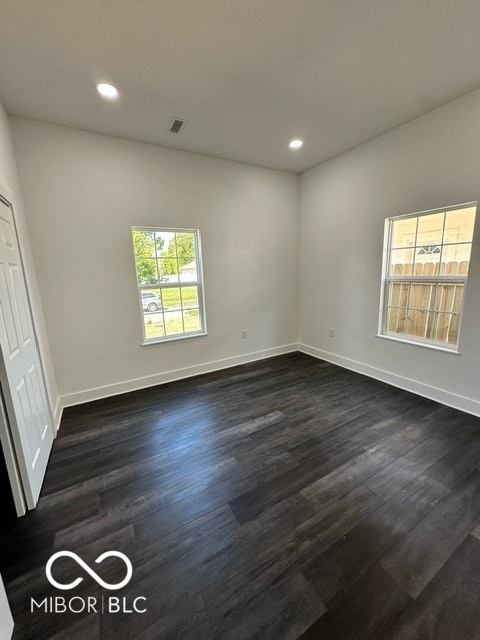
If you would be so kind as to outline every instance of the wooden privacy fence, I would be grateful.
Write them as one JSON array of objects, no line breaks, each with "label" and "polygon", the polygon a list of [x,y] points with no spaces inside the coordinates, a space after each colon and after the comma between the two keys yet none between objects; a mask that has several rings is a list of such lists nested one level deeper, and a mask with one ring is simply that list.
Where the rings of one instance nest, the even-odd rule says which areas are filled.
[{"label": "wooden privacy fence", "polygon": [[[452,261],[439,263],[430,262],[411,264],[390,264],[385,325],[387,332],[402,334],[456,345],[458,339],[459,321],[463,303],[464,281],[460,280],[447,281],[448,277],[466,278],[470,261]],[[427,278],[441,278],[446,277],[446,282],[430,281]],[[402,280],[395,280],[398,276]]]}]

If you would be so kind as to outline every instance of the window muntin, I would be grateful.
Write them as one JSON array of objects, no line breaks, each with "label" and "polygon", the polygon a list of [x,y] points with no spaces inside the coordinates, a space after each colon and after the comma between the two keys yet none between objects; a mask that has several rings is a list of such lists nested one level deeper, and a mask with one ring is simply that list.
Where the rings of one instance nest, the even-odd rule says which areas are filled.
[{"label": "window muntin", "polygon": [[386,223],[385,256],[379,334],[385,336],[398,338],[457,351],[465,289],[469,268],[476,209],[476,202],[444,209],[387,219]]},{"label": "window muntin", "polygon": [[144,339],[145,343],[156,342],[206,334],[200,240],[199,230],[132,227],[132,235]]}]

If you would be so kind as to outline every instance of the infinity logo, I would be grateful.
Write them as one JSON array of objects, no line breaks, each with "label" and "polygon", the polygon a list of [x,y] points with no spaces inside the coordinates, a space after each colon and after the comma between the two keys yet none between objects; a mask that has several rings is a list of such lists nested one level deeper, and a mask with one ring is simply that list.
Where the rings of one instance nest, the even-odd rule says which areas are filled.
[{"label": "infinity logo", "polygon": [[59,551],[50,557],[46,566],[46,576],[50,583],[55,587],[62,590],[69,590],[74,588],[83,581],[82,577],[76,578],[73,582],[66,584],[62,584],[56,581],[53,577],[51,571],[52,566],[57,559],[61,557],[69,557],[76,561],[84,570],[87,573],[102,587],[109,590],[115,590],[120,589],[126,585],[131,579],[133,571],[132,565],[128,557],[123,553],[116,551],[108,551],[100,555],[94,562],[98,564],[107,558],[114,556],[123,560],[127,568],[127,572],[125,578],[117,584],[110,584],[106,582],[94,571],[76,554],[70,551]]}]

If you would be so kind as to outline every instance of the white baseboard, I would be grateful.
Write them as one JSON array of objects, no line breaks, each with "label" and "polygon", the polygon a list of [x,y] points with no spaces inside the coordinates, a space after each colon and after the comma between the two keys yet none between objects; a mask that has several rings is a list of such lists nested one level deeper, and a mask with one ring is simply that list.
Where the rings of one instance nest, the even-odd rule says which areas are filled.
[{"label": "white baseboard", "polygon": [[100,387],[93,388],[61,396],[61,408],[89,402],[95,400],[166,383],[195,376],[200,374],[207,373],[267,358],[292,352],[297,350],[298,345],[294,343],[260,351],[218,360],[202,364],[135,379],[129,380]]},{"label": "white baseboard", "polygon": [[480,402],[476,400],[425,384],[372,366],[307,345],[300,343],[297,345],[299,351],[342,367],[365,375],[443,404],[448,406],[480,417]]}]

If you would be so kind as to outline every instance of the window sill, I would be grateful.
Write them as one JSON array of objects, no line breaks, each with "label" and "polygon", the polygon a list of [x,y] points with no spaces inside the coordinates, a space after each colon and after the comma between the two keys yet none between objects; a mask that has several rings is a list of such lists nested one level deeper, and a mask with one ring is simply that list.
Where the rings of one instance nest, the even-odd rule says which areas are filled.
[{"label": "window sill", "polygon": [[443,346],[439,344],[425,342],[419,341],[413,339],[396,336],[385,334],[376,334],[376,337],[402,343],[421,347],[439,351],[447,353],[454,355],[461,355],[459,351],[457,346],[447,347],[449,346]]},{"label": "window sill", "polygon": [[155,344],[169,343],[170,342],[177,341],[194,338],[206,336],[208,335],[208,332],[199,332],[197,333],[192,333],[172,336],[145,341],[141,343],[141,346],[147,346]]}]

